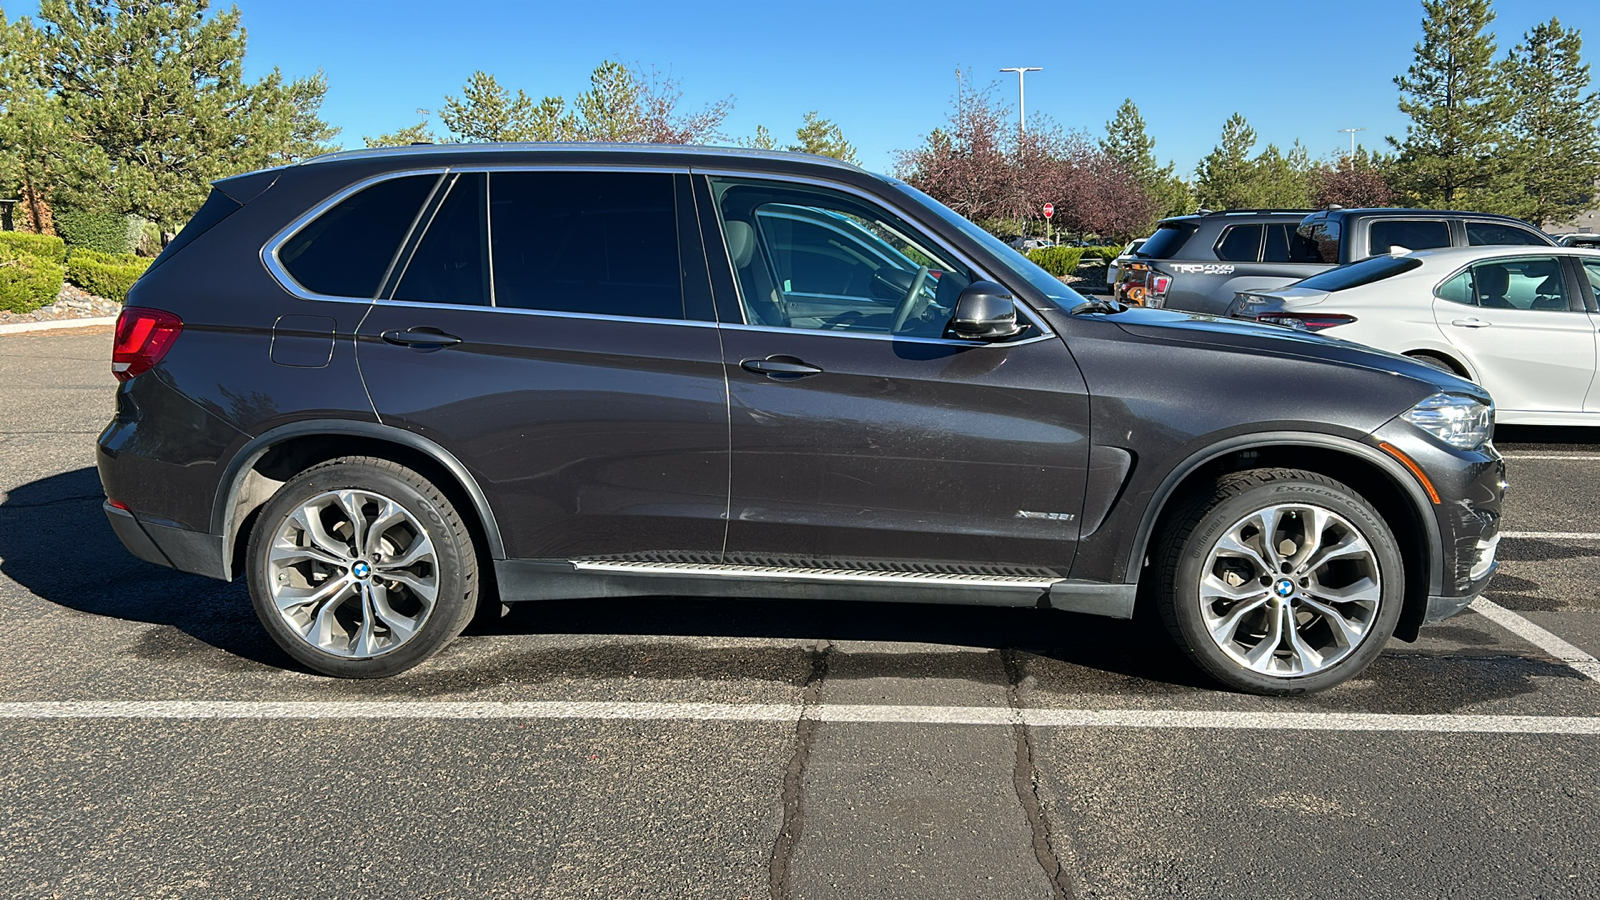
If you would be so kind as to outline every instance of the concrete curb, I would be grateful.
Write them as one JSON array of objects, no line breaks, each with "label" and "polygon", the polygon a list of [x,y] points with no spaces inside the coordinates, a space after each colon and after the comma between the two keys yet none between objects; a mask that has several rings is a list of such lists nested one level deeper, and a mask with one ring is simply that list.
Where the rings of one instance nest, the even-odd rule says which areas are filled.
[{"label": "concrete curb", "polygon": [[0,335],[14,334],[40,331],[114,325],[118,317],[93,317],[0,325]]}]

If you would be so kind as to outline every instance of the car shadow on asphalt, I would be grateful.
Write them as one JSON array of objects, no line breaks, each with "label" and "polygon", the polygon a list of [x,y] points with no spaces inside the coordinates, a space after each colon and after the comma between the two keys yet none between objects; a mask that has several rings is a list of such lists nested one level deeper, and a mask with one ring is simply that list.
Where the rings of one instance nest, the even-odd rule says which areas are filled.
[{"label": "car shadow on asphalt", "polygon": [[[501,635],[592,635],[715,637],[897,642],[1022,652],[1111,674],[1185,687],[1210,687],[1153,623],[1117,621],[1050,610],[897,603],[796,602],[649,597],[514,604],[506,617],[482,617],[468,629],[467,638]],[[85,468],[33,481],[9,492],[0,504],[0,574],[47,601],[86,614],[166,626],[232,656],[271,667],[297,668],[265,635],[255,617],[242,581],[227,584],[146,563],[131,556],[113,534],[102,508],[104,497],[95,469]],[[575,675],[590,669],[592,650],[537,650],[545,668],[570,668]],[[918,652],[899,654],[909,667],[927,671],[915,662]],[[550,654],[571,657],[565,667]]]}]

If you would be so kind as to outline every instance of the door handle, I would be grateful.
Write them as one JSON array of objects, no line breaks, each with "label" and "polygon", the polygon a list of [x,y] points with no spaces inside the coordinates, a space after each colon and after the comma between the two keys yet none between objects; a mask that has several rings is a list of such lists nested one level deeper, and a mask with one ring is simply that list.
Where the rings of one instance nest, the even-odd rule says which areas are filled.
[{"label": "door handle", "polygon": [[392,344],[415,347],[419,349],[436,349],[462,343],[462,339],[439,330],[425,327],[414,327],[406,331],[386,331],[381,334],[383,340]]},{"label": "door handle", "polygon": [[740,362],[741,368],[754,373],[763,374],[773,380],[791,380],[822,373],[824,369],[808,364],[791,356],[774,356],[764,359],[745,359]]},{"label": "door handle", "polygon": [[1492,323],[1475,317],[1468,318],[1452,320],[1451,324],[1455,326],[1473,328],[1491,327]]}]

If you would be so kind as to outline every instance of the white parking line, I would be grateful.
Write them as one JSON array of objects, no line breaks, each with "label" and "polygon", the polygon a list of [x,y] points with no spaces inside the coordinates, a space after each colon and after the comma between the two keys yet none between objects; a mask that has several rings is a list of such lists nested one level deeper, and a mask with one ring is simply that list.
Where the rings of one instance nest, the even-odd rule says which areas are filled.
[{"label": "white parking line", "polygon": [[1499,534],[1502,539],[1535,539],[1558,540],[1600,540],[1600,533],[1572,532],[1540,532],[1518,531],[1506,531]]},{"label": "white parking line", "polygon": [[1480,596],[1470,605],[1471,609],[1543,650],[1592,680],[1600,682],[1600,660],[1527,619]]},{"label": "white parking line", "polygon": [[0,719],[154,719],[177,720],[220,719],[377,719],[713,721],[791,723],[801,719],[840,723],[1008,726],[1020,723],[1036,727],[1225,730],[1387,731],[1399,732],[1600,735],[1600,716],[1418,715],[1308,712],[1252,712],[1116,709],[1014,709],[1007,707],[860,705],[741,704],[636,702],[502,702],[376,701],[323,702],[225,701],[49,701],[45,702],[0,702]]},{"label": "white parking line", "polygon": [[1600,461],[1600,455],[1543,454],[1502,453],[1505,459],[1522,460],[1554,460],[1577,461]]}]

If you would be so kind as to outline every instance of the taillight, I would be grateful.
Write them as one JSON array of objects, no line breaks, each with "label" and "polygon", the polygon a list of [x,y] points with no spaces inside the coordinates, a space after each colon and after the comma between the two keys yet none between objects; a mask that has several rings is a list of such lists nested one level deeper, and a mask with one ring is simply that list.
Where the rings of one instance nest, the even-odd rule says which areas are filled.
[{"label": "taillight", "polygon": [[181,318],[171,312],[139,307],[129,307],[124,309],[118,318],[113,349],[112,373],[120,381],[127,381],[151,369],[161,361],[182,331],[183,324]]},{"label": "taillight", "polygon": [[1354,316],[1339,314],[1319,314],[1315,315],[1280,312],[1267,312],[1259,314],[1256,318],[1258,322],[1286,327],[1298,330],[1314,332],[1348,324],[1357,321]]}]

